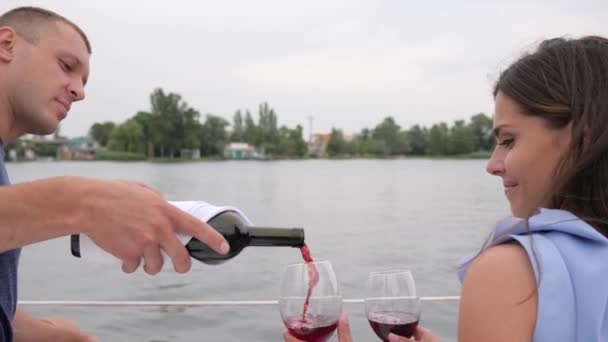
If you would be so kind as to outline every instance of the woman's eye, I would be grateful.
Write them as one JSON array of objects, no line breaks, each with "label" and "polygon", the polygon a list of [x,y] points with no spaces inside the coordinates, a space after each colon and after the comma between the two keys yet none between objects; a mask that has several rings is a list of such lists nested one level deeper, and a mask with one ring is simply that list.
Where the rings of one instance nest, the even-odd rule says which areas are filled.
[{"label": "woman's eye", "polygon": [[514,139],[512,138],[507,138],[509,139],[504,139],[501,141],[497,142],[497,145],[505,146],[508,147],[512,145],[514,141]]}]

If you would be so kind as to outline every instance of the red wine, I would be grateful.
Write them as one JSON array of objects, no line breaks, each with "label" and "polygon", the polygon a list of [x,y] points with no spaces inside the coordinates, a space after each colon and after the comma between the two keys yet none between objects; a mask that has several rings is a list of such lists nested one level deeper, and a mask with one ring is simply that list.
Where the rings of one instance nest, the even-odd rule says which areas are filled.
[{"label": "red wine", "polygon": [[368,314],[368,320],[372,328],[378,337],[384,341],[388,342],[388,335],[390,333],[409,338],[413,336],[419,321],[419,316],[408,312],[384,311],[376,312]]},{"label": "red wine", "polygon": [[[220,264],[238,255],[245,247],[252,246],[271,246],[275,247],[282,246],[301,248],[304,244],[304,230],[300,228],[279,228],[251,227],[247,225],[239,214],[233,211],[224,211],[210,219],[207,223],[216,230],[222,234],[229,244],[230,250],[225,256],[217,253],[206,244],[196,238],[192,237],[185,246],[191,257],[207,264]],[[71,246],[72,256],[81,257],[80,244],[80,236],[77,234],[71,236]]]},{"label": "red wine", "polygon": [[309,281],[307,295],[303,307],[302,318],[301,318],[303,322],[307,322],[307,318],[306,318],[312,292],[318,283],[319,279],[319,275],[317,270],[314,264],[312,264],[313,260],[310,254],[310,250],[306,244],[305,244],[300,248],[302,256],[304,260],[308,265]]},{"label": "red wine", "polygon": [[337,327],[337,321],[335,317],[325,316],[310,316],[304,321],[298,316],[284,321],[285,325],[293,336],[301,340],[309,342],[325,342],[330,338]]},{"label": "red wine", "polygon": [[304,243],[300,248],[303,259],[306,263],[311,263],[314,261],[311,256],[310,251],[307,245]]}]

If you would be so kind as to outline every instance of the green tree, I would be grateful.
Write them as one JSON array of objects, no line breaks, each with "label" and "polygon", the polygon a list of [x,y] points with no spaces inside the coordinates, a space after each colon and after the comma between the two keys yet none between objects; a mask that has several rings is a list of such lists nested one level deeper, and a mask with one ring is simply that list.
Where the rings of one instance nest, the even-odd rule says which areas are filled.
[{"label": "green tree", "polygon": [[443,155],[448,154],[449,132],[449,127],[445,122],[441,122],[441,123],[433,125],[430,130],[429,149],[429,153],[432,155]]},{"label": "green tree", "polygon": [[397,137],[397,148],[395,151],[391,151],[393,155],[406,155],[411,154],[412,149],[411,146],[409,131],[400,131]]},{"label": "green tree", "polygon": [[[160,149],[160,156],[165,158],[166,154],[165,151],[174,149],[174,144],[172,143],[175,126],[178,116],[179,99],[177,94],[167,94],[161,89],[159,88],[154,90],[150,96],[151,112],[154,118],[151,122],[155,125],[154,129],[158,134],[158,142]],[[172,152],[169,154],[172,156]]]},{"label": "green tree", "polygon": [[294,152],[295,148],[294,143],[291,139],[291,130],[285,126],[281,126],[278,131],[279,133],[279,142],[276,147],[275,152],[276,156],[292,156]]},{"label": "green tree", "polygon": [[228,141],[228,134],[226,128],[230,123],[223,118],[218,116],[207,114],[206,119],[199,131],[199,136],[201,155],[206,156],[222,156],[223,154],[224,147]]},{"label": "green tree", "polygon": [[418,125],[413,125],[407,132],[410,150],[410,153],[414,155],[426,155],[429,151],[429,132],[427,128],[424,128]]},{"label": "green tree", "polygon": [[488,117],[483,113],[479,113],[471,117],[470,123],[469,125],[472,130],[475,137],[475,150],[479,150],[488,151],[493,149],[494,145],[493,129],[493,125],[492,118]]},{"label": "green tree", "polygon": [[200,144],[199,136],[200,136],[201,125],[199,119],[200,115],[199,112],[191,108],[186,108],[180,113],[181,119],[177,123],[175,131],[179,138],[175,142],[175,146],[180,149],[182,148],[191,149],[198,148]]},{"label": "green tree", "polygon": [[245,142],[246,142],[251,145],[256,145],[256,141],[257,129],[256,125],[249,110],[247,110],[245,116],[245,121],[244,136]]},{"label": "green tree", "polygon": [[370,147],[372,143],[372,133],[370,129],[365,128],[353,138],[352,144],[354,148],[354,154],[360,156],[373,154]]},{"label": "green tree", "polygon": [[144,135],[142,127],[136,120],[132,118],[114,128],[111,133],[109,138],[108,147],[110,150],[130,152],[140,153],[144,152]]},{"label": "green tree", "polygon": [[34,154],[38,157],[56,157],[58,148],[56,145],[44,144],[34,144],[32,147]]},{"label": "green tree", "polygon": [[115,122],[107,121],[102,123],[94,123],[89,130],[89,135],[94,139],[102,146],[107,146],[111,132],[115,126]]},{"label": "green tree", "polygon": [[275,111],[266,102],[259,105],[259,116],[257,129],[256,131],[255,146],[262,147],[264,151],[271,154],[275,153],[276,147],[279,143],[278,120]]},{"label": "green tree", "polygon": [[240,110],[237,110],[233,118],[233,126],[232,130],[231,139],[229,139],[233,142],[243,142],[245,137],[245,129],[243,121],[243,118]]},{"label": "green tree", "polygon": [[146,153],[147,157],[156,157],[155,146],[160,146],[161,140],[161,133],[158,128],[160,126],[155,121],[160,119],[148,112],[140,111],[132,118],[139,123],[142,128]]},{"label": "green tree", "polygon": [[303,137],[303,128],[301,125],[297,125],[295,129],[289,131],[289,139],[293,144],[293,149],[290,154],[301,158],[307,155],[308,151],[308,145]]},{"label": "green tree", "polygon": [[372,138],[376,140],[383,141],[388,149],[389,153],[394,155],[397,154],[402,153],[407,150],[407,141],[400,134],[400,126],[396,124],[392,117],[387,117],[377,126],[373,129],[372,134]]},{"label": "green tree", "polygon": [[327,153],[330,157],[334,157],[339,156],[344,154],[346,150],[346,142],[342,130],[332,128],[329,141],[327,145]]},{"label": "green tree", "polygon": [[473,152],[475,145],[475,136],[472,129],[468,126],[466,126],[464,120],[456,120],[453,125],[450,129],[449,146],[448,151],[451,154],[465,154]]},{"label": "green tree", "polygon": [[183,148],[191,148],[199,144],[200,131],[199,112],[192,108],[182,99],[181,95],[173,93],[166,94],[162,89],[159,88],[154,90],[150,97],[151,107],[151,114],[155,118],[151,121],[154,127],[154,132],[158,134],[157,138],[161,156],[167,156],[172,158],[176,156],[176,152]]},{"label": "green tree", "polygon": [[367,147],[367,152],[371,155],[372,155],[380,157],[386,157],[390,155],[390,150],[384,140],[371,139],[368,144]]},{"label": "green tree", "polygon": [[278,131],[279,137],[279,141],[275,148],[274,153],[279,156],[297,157],[300,158],[305,157],[308,151],[308,147],[307,143],[303,140],[303,129],[301,125],[297,125],[296,129],[291,129],[285,126],[281,126]]}]

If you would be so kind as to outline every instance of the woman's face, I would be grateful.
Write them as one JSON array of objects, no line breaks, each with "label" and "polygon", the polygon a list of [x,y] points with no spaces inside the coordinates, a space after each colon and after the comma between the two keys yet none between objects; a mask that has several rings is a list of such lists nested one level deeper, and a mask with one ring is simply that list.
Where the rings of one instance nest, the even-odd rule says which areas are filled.
[{"label": "woman's face", "polygon": [[553,183],[554,173],[560,161],[566,153],[570,143],[571,129],[570,125],[560,129],[550,128],[545,120],[539,117],[524,114],[519,105],[499,90],[495,100],[495,114],[493,120],[494,133],[497,141],[497,145],[485,169],[491,174],[502,178],[505,194],[509,201],[512,213],[517,217],[529,217],[539,207],[545,207],[548,194]]}]

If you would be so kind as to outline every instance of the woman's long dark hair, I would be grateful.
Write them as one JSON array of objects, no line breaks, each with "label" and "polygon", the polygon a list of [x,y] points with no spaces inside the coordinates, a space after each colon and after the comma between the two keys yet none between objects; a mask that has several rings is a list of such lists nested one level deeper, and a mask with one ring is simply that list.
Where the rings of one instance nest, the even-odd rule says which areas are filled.
[{"label": "woman's long dark hair", "polygon": [[543,41],[535,52],[523,56],[504,71],[500,76],[494,88],[494,97],[500,92],[516,102],[525,114],[540,117],[545,120],[548,126],[557,129],[571,124],[572,132],[570,148],[555,171],[555,182],[545,201],[550,208],[567,210],[586,221],[602,234],[608,237],[608,39],[596,36],[589,36],[578,39],[557,38]]}]

